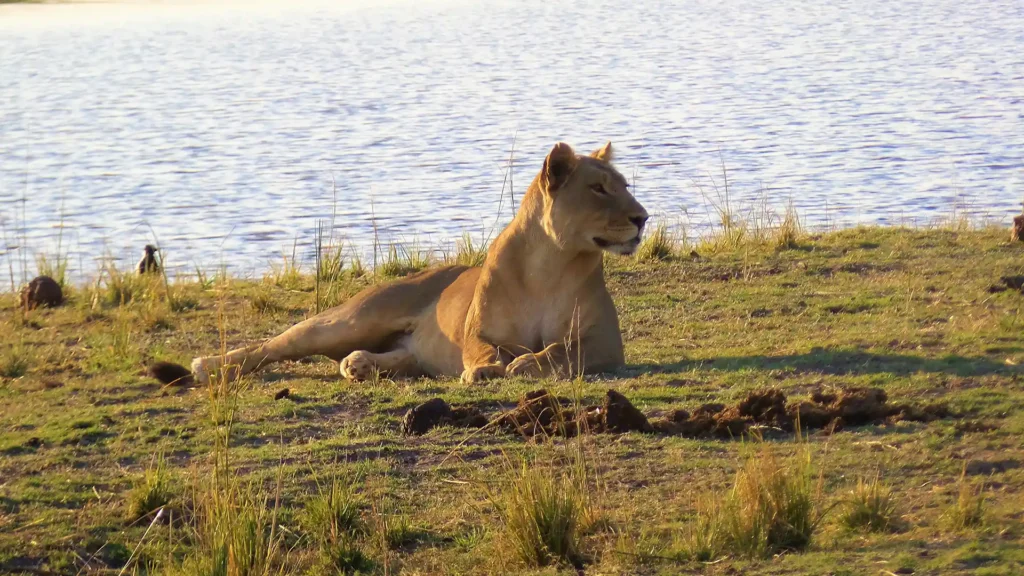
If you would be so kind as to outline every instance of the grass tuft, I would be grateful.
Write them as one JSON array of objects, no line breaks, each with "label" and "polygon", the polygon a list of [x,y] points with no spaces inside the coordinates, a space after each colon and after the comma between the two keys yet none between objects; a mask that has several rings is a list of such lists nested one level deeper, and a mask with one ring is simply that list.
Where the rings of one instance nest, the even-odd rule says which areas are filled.
[{"label": "grass tuft", "polygon": [[300,265],[296,255],[297,245],[297,239],[293,244],[292,251],[290,255],[282,249],[281,260],[279,264],[271,264],[271,272],[269,277],[273,283],[279,287],[290,290],[298,290],[303,284],[303,277]]},{"label": "grass tuft", "polygon": [[580,551],[584,520],[587,516],[588,500],[585,488],[570,471],[561,471],[548,467],[539,467],[524,463],[504,492],[492,497],[492,501],[498,511],[506,535],[515,555],[530,567],[540,567],[562,562],[578,567],[583,564]]},{"label": "grass tuft", "polygon": [[68,263],[68,258],[66,254],[62,256],[59,254],[52,260],[42,253],[36,256],[37,269],[38,275],[50,277],[60,285],[62,289],[68,287],[68,279],[67,275]]},{"label": "grass tuft", "polygon": [[129,521],[135,522],[149,515],[170,503],[174,497],[171,479],[163,457],[158,457],[154,462],[135,483],[133,488],[127,495],[127,517]]},{"label": "grass tuft", "polygon": [[453,256],[445,255],[445,262],[448,264],[461,265],[473,267],[480,266],[484,263],[487,253],[487,244],[485,240],[476,245],[470,234],[464,233],[460,239],[456,240],[455,245],[455,251]]},{"label": "grass tuft", "polygon": [[319,487],[317,493],[306,502],[304,518],[302,522],[303,528],[316,548],[321,566],[329,571],[348,574],[370,570],[374,565],[360,547],[360,539],[368,531],[362,517],[363,505],[351,489],[342,485],[335,476],[327,488]]},{"label": "grass tuft", "polygon": [[822,517],[818,506],[810,456],[807,450],[791,463],[782,462],[770,448],[766,447],[756,455],[750,458],[736,475],[732,488],[727,494],[720,496],[709,494],[699,501],[697,518],[691,534],[691,554],[695,557],[709,559],[723,552],[755,558],[765,558],[782,552],[803,550],[809,545]]},{"label": "grass tuft", "polygon": [[415,247],[406,247],[395,244],[391,244],[375,270],[376,275],[386,278],[395,278],[405,276],[428,268],[433,262],[428,252],[420,250]]},{"label": "grass tuft", "polygon": [[676,237],[671,234],[665,225],[659,224],[642,241],[636,253],[636,259],[642,262],[646,262],[666,260],[678,252],[680,243]]},{"label": "grass tuft", "polygon": [[771,242],[775,248],[780,250],[793,249],[797,248],[803,235],[803,227],[800,221],[799,216],[791,202],[787,208],[778,226],[773,229],[772,233]]},{"label": "grass tuft", "polygon": [[957,482],[957,495],[955,499],[945,512],[944,518],[949,528],[955,531],[961,531],[984,526],[986,509],[983,483],[973,483],[966,477],[966,464]]},{"label": "grass tuft", "polygon": [[19,342],[8,349],[0,359],[0,377],[13,379],[22,377],[29,371],[30,364],[28,351],[23,342]]},{"label": "grass tuft", "polygon": [[862,477],[858,479],[856,486],[852,489],[845,503],[846,507],[840,519],[842,525],[852,530],[862,530],[870,532],[887,532],[894,529],[898,516],[898,506],[896,498],[890,487],[881,482],[877,474],[872,481],[867,481]]}]

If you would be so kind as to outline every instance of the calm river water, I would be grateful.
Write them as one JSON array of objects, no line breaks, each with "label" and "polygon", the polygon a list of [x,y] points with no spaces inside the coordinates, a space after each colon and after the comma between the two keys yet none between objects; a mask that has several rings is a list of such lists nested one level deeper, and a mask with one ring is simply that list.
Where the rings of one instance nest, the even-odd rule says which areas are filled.
[{"label": "calm river water", "polygon": [[667,223],[705,226],[726,166],[731,202],[742,209],[764,195],[777,208],[792,202],[810,225],[927,222],[961,207],[1006,222],[1024,195],[1024,7],[1019,0],[866,0],[857,2],[712,0],[634,2],[629,0],[473,2],[463,1],[283,2],[219,3],[0,5],[0,206],[5,257],[16,271],[39,252],[69,251],[73,268],[90,275],[103,254],[133,260],[155,234],[173,264],[188,270],[230,262],[240,274],[261,271],[296,244],[299,257],[309,259],[317,221],[334,222],[335,232],[365,252],[375,221],[382,238],[439,247],[466,231],[478,237],[509,219],[511,202],[503,183],[514,140],[511,198],[518,199],[554,141],[567,140],[586,152],[608,139],[617,146],[619,168],[634,181],[638,199]]}]

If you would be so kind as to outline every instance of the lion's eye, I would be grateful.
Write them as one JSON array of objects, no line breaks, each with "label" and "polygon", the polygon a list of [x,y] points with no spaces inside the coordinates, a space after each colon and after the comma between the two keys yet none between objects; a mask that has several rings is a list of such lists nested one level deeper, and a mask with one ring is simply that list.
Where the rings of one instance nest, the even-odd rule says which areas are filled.
[{"label": "lion's eye", "polygon": [[608,193],[602,184],[594,184],[590,186],[591,190],[600,195],[607,195]]}]

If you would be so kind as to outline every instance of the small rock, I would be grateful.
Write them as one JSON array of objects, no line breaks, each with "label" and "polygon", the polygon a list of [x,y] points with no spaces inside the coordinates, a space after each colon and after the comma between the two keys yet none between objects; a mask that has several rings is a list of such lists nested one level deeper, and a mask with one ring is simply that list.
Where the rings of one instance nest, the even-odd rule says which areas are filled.
[{"label": "small rock", "polygon": [[409,410],[405,415],[403,421],[403,432],[408,435],[422,435],[432,428],[442,423],[442,421],[452,419],[452,410],[448,403],[439,398],[434,398]]},{"label": "small rock", "polygon": [[279,400],[289,398],[290,394],[290,390],[287,388],[283,388],[275,394],[274,399]]},{"label": "small rock", "polygon": [[55,280],[47,276],[38,276],[29,282],[21,291],[21,303],[24,309],[31,310],[40,307],[55,307],[60,305],[63,301],[63,296],[61,287]]},{"label": "small rock", "polygon": [[655,431],[644,415],[630,403],[626,397],[614,390],[607,390],[603,407],[605,430],[609,432],[625,432],[636,431],[649,433]]}]

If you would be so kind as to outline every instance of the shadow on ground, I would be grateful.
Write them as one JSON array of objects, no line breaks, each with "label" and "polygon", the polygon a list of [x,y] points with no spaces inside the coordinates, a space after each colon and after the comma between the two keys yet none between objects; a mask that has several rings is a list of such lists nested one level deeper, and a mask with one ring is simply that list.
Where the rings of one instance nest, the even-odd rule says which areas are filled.
[{"label": "shadow on ground", "polygon": [[675,363],[661,364],[636,364],[623,367],[622,372],[632,375],[644,373],[682,373],[701,369],[727,371],[756,370],[788,370],[793,372],[837,375],[880,374],[908,375],[918,373],[939,373],[965,377],[972,376],[1024,374],[1023,368],[985,357],[972,357],[949,355],[939,358],[927,358],[913,355],[876,353],[854,350],[842,350],[814,348],[807,353],[775,356],[761,355],[739,356],[728,356],[706,359],[683,359]]}]

